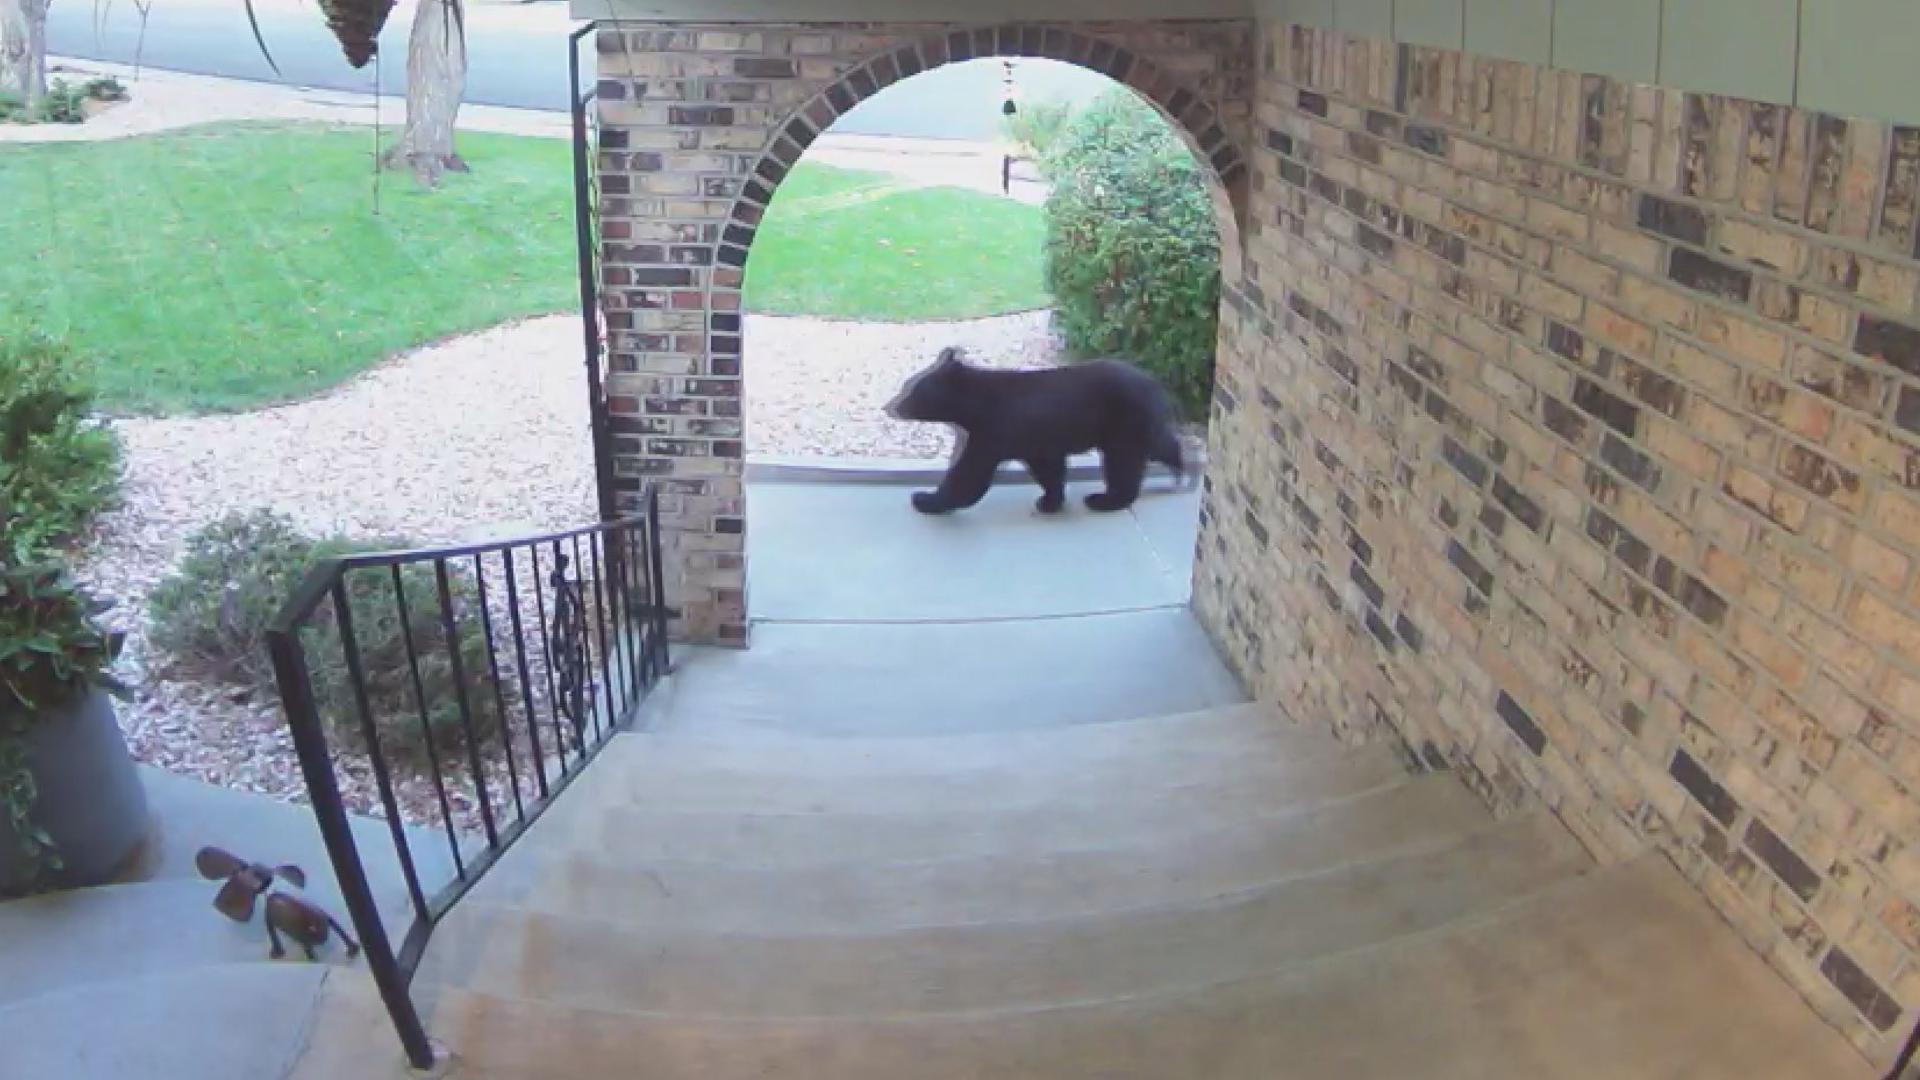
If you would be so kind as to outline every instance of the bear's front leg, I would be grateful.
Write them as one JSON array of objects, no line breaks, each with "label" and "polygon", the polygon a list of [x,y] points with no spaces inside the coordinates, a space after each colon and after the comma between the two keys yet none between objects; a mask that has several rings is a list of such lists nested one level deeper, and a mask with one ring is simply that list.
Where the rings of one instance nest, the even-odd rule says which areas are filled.
[{"label": "bear's front leg", "polygon": [[950,467],[939,488],[931,492],[915,492],[911,501],[915,509],[925,514],[941,514],[973,506],[982,499],[990,487],[999,463],[998,459],[970,445],[963,450]]}]

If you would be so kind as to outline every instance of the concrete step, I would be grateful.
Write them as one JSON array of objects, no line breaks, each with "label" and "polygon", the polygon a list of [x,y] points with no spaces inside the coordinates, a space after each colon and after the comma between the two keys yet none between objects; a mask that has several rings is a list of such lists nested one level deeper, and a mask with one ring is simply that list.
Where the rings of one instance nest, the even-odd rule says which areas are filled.
[{"label": "concrete step", "polygon": [[650,859],[679,858],[774,866],[824,862],[917,860],[988,854],[1031,854],[1128,841],[1141,843],[1271,817],[1405,783],[1413,777],[1389,754],[1342,758],[1276,781],[1198,785],[1136,796],[1121,784],[1030,804],[1010,804],[984,793],[973,806],[924,806],[909,786],[896,787],[879,800],[864,789],[810,791],[805,799],[773,787],[705,793],[682,789],[683,803],[657,796],[651,805],[635,804],[614,775],[589,770],[534,830],[548,850],[596,853],[610,864],[638,864]]},{"label": "concrete step", "polygon": [[[1173,760],[1162,770],[1131,759],[1110,768],[1056,769],[1037,761],[994,768],[903,772],[871,771],[859,776],[836,776],[824,771],[781,773],[765,769],[687,768],[633,763],[634,753],[586,774],[597,797],[642,808],[750,813],[890,813],[947,809],[974,812],[1068,806],[1097,807],[1163,801],[1171,808],[1229,804],[1258,807],[1264,799],[1296,801],[1337,797],[1379,785],[1408,771],[1408,764],[1384,745],[1347,750],[1329,742],[1321,752],[1294,756],[1245,754],[1234,760]],[[636,755],[645,758],[643,742]]]},{"label": "concrete step", "polygon": [[[1278,973],[1208,986],[1041,1008],[1000,1008],[945,1015],[750,1020],[574,1007],[472,991],[444,990],[431,998],[430,1028],[454,1050],[467,1075],[508,1080],[630,1075],[643,1068],[650,1080],[742,1080],[778,1076],[863,1080],[1099,1077],[1105,1080],[1324,1080],[1485,1080],[1492,1077],[1538,1080],[1793,1080],[1870,1075],[1861,1058],[1824,1024],[1655,856],[1577,879],[1470,922],[1294,965]],[[397,1077],[392,1050],[366,1039],[370,992],[344,985],[329,995],[299,1077]]]},{"label": "concrete step", "polygon": [[675,653],[676,673],[649,700],[641,720],[644,731],[712,734],[736,730],[767,731],[812,737],[891,737],[1021,731],[1181,713],[1245,702],[1247,698],[1188,611],[1178,606],[1113,615],[953,623],[755,623],[752,650],[686,650]]},{"label": "concrete step", "polygon": [[[290,961],[203,966],[180,972],[146,975],[70,988],[0,1008],[0,1080],[102,1080],[128,1078],[215,1080],[256,1080],[287,1075],[303,1053],[323,985],[334,967]],[[5,980],[15,977],[15,963],[9,954]]]},{"label": "concrete step", "polygon": [[723,735],[684,733],[621,735],[605,751],[626,769],[648,773],[713,769],[755,775],[860,780],[878,776],[968,773],[987,770],[1026,770],[1041,772],[1119,771],[1133,766],[1161,772],[1174,767],[1216,767],[1251,755],[1262,757],[1322,756],[1345,748],[1325,731],[1294,724],[1275,706],[1249,703],[1173,715],[1004,732],[894,738],[797,736],[766,729],[751,732],[733,728]]},{"label": "concrete step", "polygon": [[1476,797],[1449,775],[1432,775],[1341,801],[1186,832],[1095,838],[1086,847],[883,862],[838,858],[841,848],[819,852],[824,861],[797,862],[805,851],[725,852],[752,862],[727,862],[712,858],[648,858],[630,862],[610,861],[606,852],[533,843],[515,848],[483,880],[472,899],[542,912],[699,931],[828,932],[956,925],[1062,916],[1202,899],[1290,877],[1450,844],[1492,820]]},{"label": "concrete step", "polygon": [[[0,904],[0,1005],[90,984],[179,972],[190,968],[266,960],[269,946],[261,913],[248,924],[235,923],[211,908],[218,884],[196,879],[176,879],[57,892]],[[315,892],[302,894],[346,921],[345,909],[326,881]],[[345,962],[344,951],[335,943],[320,955],[324,963]],[[387,905],[390,919],[408,917],[404,899]]]},{"label": "concrete step", "polygon": [[1486,828],[1447,846],[1254,887],[1242,892],[1144,909],[1110,910],[1061,918],[870,933],[790,934],[759,932],[714,934],[475,905],[459,910],[436,933],[426,980],[567,1006],[723,1016],[860,1016],[1044,1006],[1113,998],[1245,978],[1307,958],[1430,929],[1555,883],[1589,865],[1559,824],[1524,818]]}]

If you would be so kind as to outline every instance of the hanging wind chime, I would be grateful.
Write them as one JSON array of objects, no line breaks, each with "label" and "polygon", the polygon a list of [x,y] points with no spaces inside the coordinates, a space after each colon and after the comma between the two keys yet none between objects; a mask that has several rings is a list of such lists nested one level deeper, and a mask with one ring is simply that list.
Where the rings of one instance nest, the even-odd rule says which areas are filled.
[{"label": "hanging wind chime", "polygon": [[[1016,115],[1018,111],[1015,99],[1014,65],[1011,59],[1002,59],[1003,99],[1001,110],[1003,117],[1010,119]],[[1003,196],[1011,196],[1012,142],[1008,140],[1002,155],[1003,160],[1001,173]]]}]

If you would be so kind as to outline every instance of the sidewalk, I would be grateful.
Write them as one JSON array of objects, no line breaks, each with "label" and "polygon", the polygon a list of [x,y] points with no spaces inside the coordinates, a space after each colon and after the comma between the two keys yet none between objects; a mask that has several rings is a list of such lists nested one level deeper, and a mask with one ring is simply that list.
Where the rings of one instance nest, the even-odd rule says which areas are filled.
[{"label": "sidewalk", "polygon": [[[0,143],[89,142],[131,137],[214,122],[293,120],[372,125],[376,120],[376,100],[373,96],[186,74],[143,68],[136,79],[129,65],[51,57],[52,78],[77,82],[107,74],[125,82],[133,98],[79,125],[52,124],[0,126]],[[460,108],[459,130],[540,137],[569,138],[572,121],[567,114],[468,104]],[[384,96],[377,100],[377,120],[398,133],[406,115],[402,97]]]}]

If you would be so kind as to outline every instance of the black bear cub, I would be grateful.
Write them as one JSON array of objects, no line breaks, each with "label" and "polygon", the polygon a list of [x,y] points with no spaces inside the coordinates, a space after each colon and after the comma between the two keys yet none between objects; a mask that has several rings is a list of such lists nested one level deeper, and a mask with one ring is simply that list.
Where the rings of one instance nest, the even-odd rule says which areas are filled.
[{"label": "black bear cub", "polygon": [[1127,509],[1138,496],[1148,461],[1160,462],[1184,478],[1184,464],[1172,400],[1152,377],[1127,363],[1106,359],[1048,370],[1015,371],[982,369],[965,363],[957,349],[947,348],[932,366],[912,378],[887,411],[897,419],[949,423],[960,428],[960,448],[937,491],[914,493],[912,505],[922,513],[939,514],[972,506],[986,494],[1001,462],[1021,460],[1043,492],[1037,504],[1041,513],[1057,513],[1064,505],[1068,456],[1097,449],[1101,453],[1106,490],[1086,497],[1087,506],[1102,513]]}]

